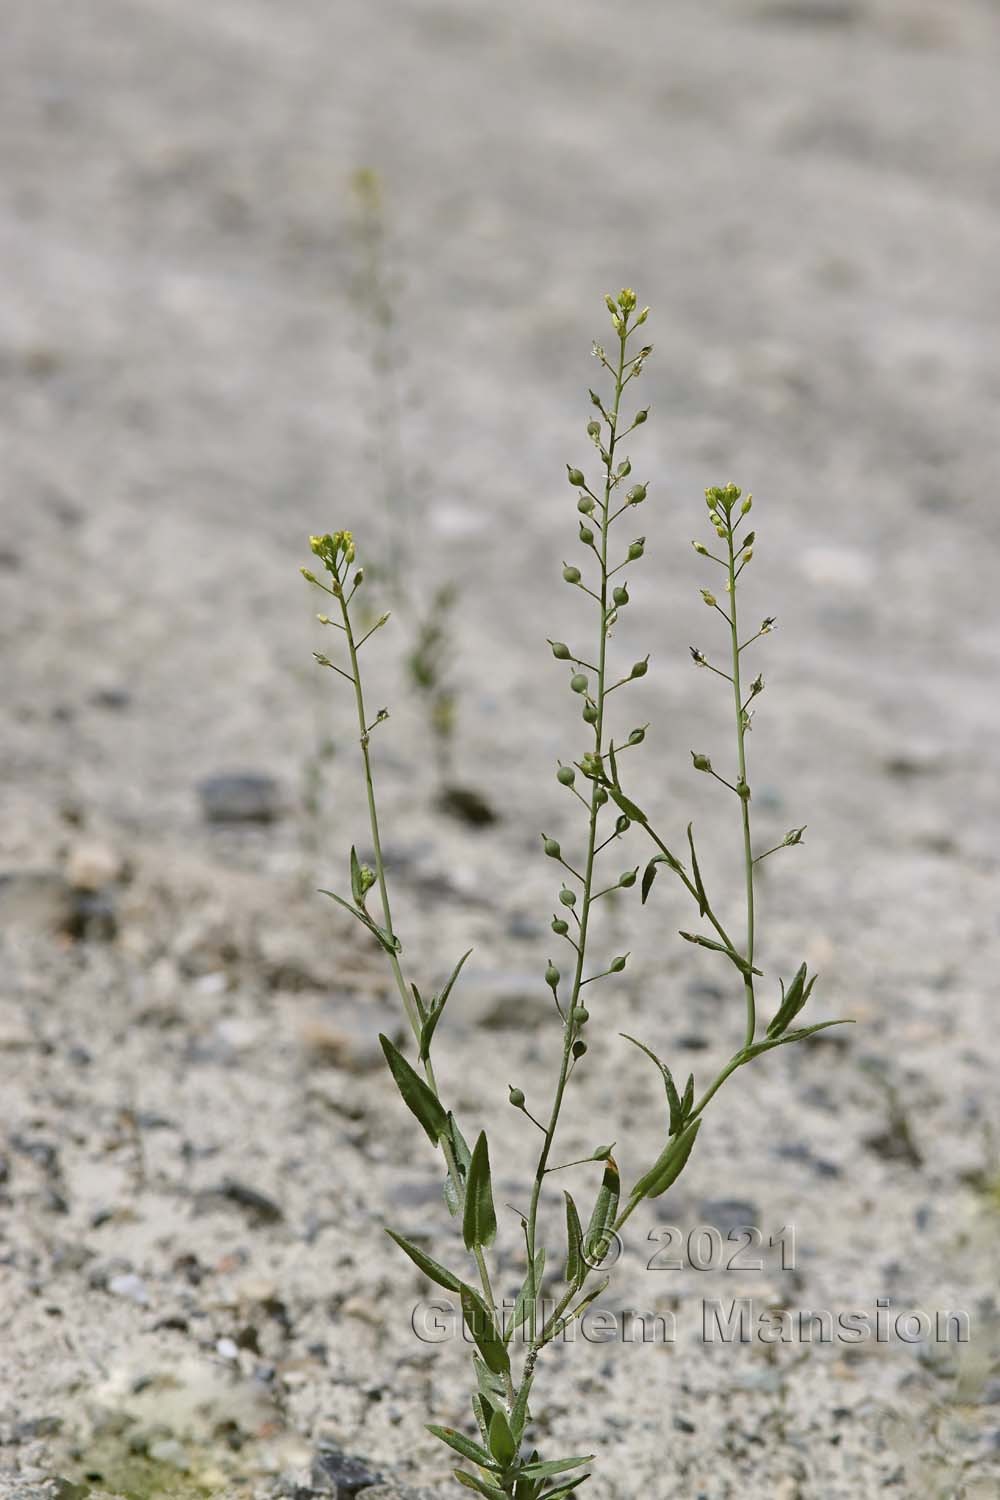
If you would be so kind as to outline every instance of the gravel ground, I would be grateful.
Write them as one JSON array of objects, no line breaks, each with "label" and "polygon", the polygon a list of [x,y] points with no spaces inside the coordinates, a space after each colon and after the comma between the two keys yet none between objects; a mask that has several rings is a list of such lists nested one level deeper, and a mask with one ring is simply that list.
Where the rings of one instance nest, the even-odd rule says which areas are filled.
[{"label": "gravel ground", "polygon": [[[465,1122],[488,1125],[500,1199],[523,1198],[532,1128],[505,1104],[508,1078],[538,1102],[550,1090],[559,1042],[542,980],[555,887],[536,830],[578,847],[581,829],[551,772],[582,749],[576,710],[544,637],[580,639],[583,601],[558,583],[577,525],[562,465],[582,460],[605,290],[631,283],[650,304],[649,423],[633,447],[648,547],[613,647],[623,663],[653,653],[626,716],[655,725],[635,762],[635,793],[677,839],[693,816],[721,910],[739,913],[741,872],[731,808],[690,768],[689,748],[727,756],[728,703],[686,653],[712,645],[689,539],[702,524],[701,490],[731,477],[754,491],[758,545],[746,608],[780,618],[759,656],[769,681],[751,744],[759,841],[808,822],[807,844],[763,866],[761,959],[771,991],[804,957],[823,974],[810,1008],[859,1023],[756,1064],[719,1095],[679,1188],[633,1218],[605,1305],[677,1318],[674,1340],[553,1350],[536,1388],[539,1435],[547,1451],[598,1451],[593,1500],[993,1496],[1000,1476],[998,1033],[1000,779],[988,749],[1000,732],[997,469],[1000,11],[988,0],[633,0],[628,6],[233,0],[12,0],[0,69],[0,327],[3,691],[0,1044],[5,1082],[0,1157],[0,1494],[13,1497],[431,1497],[452,1492],[428,1419],[466,1425],[467,1351],[415,1338],[409,1319],[431,1290],[384,1238],[386,1221],[446,1256],[439,1181],[381,1066],[376,1033],[399,1025],[380,955],[314,889],[344,883],[345,849],[367,836],[346,702],[309,654],[326,646],[297,570],[310,531],[352,525],[375,563],[395,538],[409,605],[372,645],[370,701],[392,709],[375,745],[398,921],[413,970],[429,986],[475,946],[440,1037],[439,1077]],[[561,1149],[572,1156],[614,1137],[629,1171],[658,1149],[663,1107],[650,1066],[616,1038],[625,1029],[706,1080],[738,1042],[741,1009],[714,960],[672,938],[692,916],[662,875],[649,902],[610,902],[601,942],[635,957],[602,999],[601,1037],[575,1078]],[[706,1342],[703,1305],[742,1297],[790,1312],[967,1311],[969,1341]],[[414,609],[448,580],[461,588],[446,653],[459,702],[452,774],[500,815],[479,828],[440,812],[432,737],[404,668]],[[365,296],[356,171],[380,174],[391,324],[379,325]],[[761,1228],[763,1268],[695,1269],[712,1238],[748,1222]],[[504,1223],[504,1293],[519,1281],[517,1219]]]}]

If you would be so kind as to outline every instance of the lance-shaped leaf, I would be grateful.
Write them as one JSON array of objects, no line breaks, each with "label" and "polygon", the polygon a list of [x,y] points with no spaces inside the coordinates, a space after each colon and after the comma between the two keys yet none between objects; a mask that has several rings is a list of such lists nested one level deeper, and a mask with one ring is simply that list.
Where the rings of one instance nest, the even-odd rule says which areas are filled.
[{"label": "lance-shaped leaf", "polygon": [[506,1468],[517,1455],[517,1447],[506,1416],[500,1408],[493,1413],[489,1428],[489,1440],[490,1450],[497,1463]]},{"label": "lance-shaped leaf", "polygon": [[540,1479],[534,1480],[522,1475],[515,1480],[514,1500],[537,1500],[538,1495],[544,1481]]},{"label": "lance-shaped leaf", "polygon": [[589,1478],[589,1472],[578,1477],[569,1483],[545,1490],[538,1498],[538,1500],[561,1500]]},{"label": "lance-shaped leaf", "polygon": [[617,1214],[620,1192],[620,1173],[612,1157],[607,1163],[584,1241],[586,1256],[590,1264],[599,1264],[610,1248],[610,1236]]},{"label": "lance-shaped leaf", "polygon": [[427,1428],[429,1432],[462,1456],[490,1469],[497,1469],[489,1452],[481,1446],[454,1429],[427,1423]]},{"label": "lance-shaped leaf", "polygon": [[628,1034],[621,1033],[624,1039],[628,1040],[650,1058],[660,1071],[664,1083],[669,1111],[669,1133],[673,1136],[679,1132],[683,1124],[683,1114],[680,1099],[670,1070],[649,1047]]},{"label": "lance-shaped leaf", "polygon": [[698,863],[693,836],[693,824],[689,823],[687,827],[687,835],[691,854],[693,878],[697,894],[700,915],[704,917],[708,909],[708,901]]},{"label": "lance-shaped leaf", "polygon": [[472,1406],[484,1443],[488,1443],[489,1424],[493,1411],[493,1407],[489,1400],[481,1391],[477,1390],[472,1397]]},{"label": "lance-shaped leaf", "polygon": [[567,1240],[567,1258],[563,1277],[569,1285],[574,1286],[582,1279],[585,1269],[582,1253],[583,1238],[581,1222],[574,1200],[569,1192],[565,1192]]},{"label": "lance-shaped leaf", "polygon": [[777,1047],[796,1042],[802,1041],[823,1030],[843,1024],[855,1024],[849,1017],[827,1021],[791,1031],[756,1044],[747,1049],[743,1055],[745,1060],[751,1059]]},{"label": "lance-shaped leaf", "polygon": [[496,1236],[497,1224],[493,1199],[487,1139],[484,1131],[480,1133],[472,1153],[466,1186],[463,1220],[463,1236],[466,1248],[470,1250],[491,1245]]},{"label": "lance-shaped leaf", "polygon": [[429,1279],[444,1288],[460,1295],[463,1285],[462,1281],[404,1237],[387,1227],[385,1232]]},{"label": "lance-shaped leaf", "polygon": [[624,794],[619,786],[611,783],[607,788],[618,807],[634,822],[644,825],[648,822],[647,815],[633,802]]},{"label": "lance-shaped leaf", "polygon": [[532,1477],[547,1477],[566,1472],[593,1459],[594,1454],[555,1460],[541,1461],[524,1465],[521,1472]]},{"label": "lance-shaped leaf", "polygon": [[669,1188],[680,1174],[686,1164],[702,1121],[697,1118],[687,1126],[679,1136],[669,1142],[651,1168],[640,1178],[631,1191],[630,1200],[658,1197]]},{"label": "lance-shaped leaf", "polygon": [[699,934],[694,934],[680,930],[679,935],[688,942],[722,953],[729,958],[744,976],[755,975],[761,975],[762,971],[758,968],[752,966],[743,956],[727,945]]},{"label": "lance-shaped leaf", "polygon": [[510,1364],[508,1353],[491,1315],[480,1295],[471,1288],[464,1285],[460,1294],[464,1320],[488,1370],[495,1373],[509,1372]]},{"label": "lance-shaped leaf", "polygon": [[346,901],[334,892],[321,888],[320,893],[328,896],[354,917],[358,919],[388,952],[397,954],[402,952],[402,945],[397,937],[376,924],[366,911],[360,910]]},{"label": "lance-shaped leaf", "polygon": [[468,1146],[451,1112],[447,1116],[447,1126],[446,1135],[451,1147],[459,1178],[457,1185],[452,1179],[451,1172],[446,1173],[444,1185],[444,1197],[450,1213],[455,1217],[462,1208],[471,1156]]},{"label": "lance-shaped leaf", "polygon": [[404,1101],[421,1125],[434,1146],[448,1128],[448,1116],[440,1101],[424,1081],[384,1034],[380,1034],[380,1042],[388,1064]]},{"label": "lance-shaped leaf", "polygon": [[488,1420],[492,1415],[493,1406],[503,1401],[505,1394],[505,1384],[502,1373],[493,1371],[483,1362],[478,1353],[473,1355],[473,1364],[479,1390],[484,1400],[484,1408],[488,1426]]},{"label": "lance-shaped leaf", "polygon": [[[546,1252],[543,1246],[537,1251],[533,1261],[529,1266],[515,1302],[509,1330],[506,1336],[508,1341],[534,1311],[535,1302],[543,1278]],[[529,1337],[534,1338],[535,1333],[533,1315],[532,1324],[529,1328]]]},{"label": "lance-shaped leaf", "polygon": [[359,908],[363,906],[364,893],[362,881],[361,869],[355,848],[352,844],[350,852],[350,878],[353,900]]},{"label": "lance-shaped leaf", "polygon": [[816,981],[815,975],[806,983],[807,967],[804,961],[797,971],[786,993],[783,982],[781,980],[782,1002],[777,1013],[767,1028],[767,1037],[772,1038],[780,1036],[806,1004]]},{"label": "lance-shaped leaf", "polygon": [[526,1424],[529,1418],[528,1403],[533,1376],[527,1376],[522,1378],[511,1413],[511,1430],[516,1440],[519,1444],[523,1437]]},{"label": "lance-shaped leaf", "polygon": [[689,1075],[681,1101],[681,1106],[682,1116],[686,1122],[693,1108],[695,1083],[693,1072]]},{"label": "lance-shaped leaf", "polygon": [[472,950],[468,950],[459,960],[439,996],[433,997],[430,1009],[427,1013],[421,1029],[419,1052],[421,1061],[426,1061],[429,1055],[431,1041],[452,989],[462,969]]},{"label": "lance-shaped leaf", "polygon": [[460,1469],[455,1469],[453,1472],[456,1479],[467,1488],[474,1490],[492,1500],[508,1500],[506,1492],[499,1487],[487,1482],[480,1478]]}]

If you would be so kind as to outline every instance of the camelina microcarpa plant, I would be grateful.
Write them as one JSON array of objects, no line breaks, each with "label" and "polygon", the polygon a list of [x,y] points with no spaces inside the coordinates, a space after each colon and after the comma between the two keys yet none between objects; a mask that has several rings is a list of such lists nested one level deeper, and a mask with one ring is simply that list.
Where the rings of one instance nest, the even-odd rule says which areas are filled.
[{"label": "camelina microcarpa plant", "polygon": [[[694,664],[729,684],[733,704],[735,769],[725,777],[703,751],[692,752],[693,768],[715,779],[735,801],[745,873],[745,923],[722,922],[710,899],[690,824],[684,861],[672,850],[622,784],[626,756],[644,742],[646,726],[615,737],[608,721],[629,683],[646,675],[648,656],[622,669],[611,665],[608,637],[630,597],[624,570],[644,557],[645,538],[616,539],[647,499],[647,484],[635,481],[622,442],[646,423],[648,407],[625,415],[624,398],[652,352],[637,336],[649,317],[629,288],[606,300],[613,332],[612,353],[595,343],[593,353],[610,382],[607,395],[593,391],[587,432],[600,465],[593,488],[583,469],[568,465],[568,483],[575,493],[581,561],[563,563],[562,579],[591,602],[594,639],[584,652],[551,640],[552,655],[569,670],[569,688],[579,702],[586,743],[575,762],[558,765],[556,780],[582,806],[582,847],[569,853],[554,839],[542,834],[543,852],[560,868],[560,887],[551,928],[567,961],[549,959],[543,974],[561,1033],[551,1103],[532,1114],[521,1088],[509,1086],[509,1102],[538,1130],[528,1209],[520,1225],[526,1269],[513,1311],[507,1316],[497,1300],[488,1255],[498,1232],[487,1136],[480,1130],[470,1147],[434,1071],[434,1038],[468,953],[429,999],[406,974],[389,900],[372,767],[372,734],[388,714],[366,708],[358,653],[387,615],[358,639],[351,604],[363,582],[352,535],[343,531],[311,538],[312,551],[328,574],[325,582],[303,568],[305,578],[333,598],[335,618],[321,614],[345,648],[340,662],[317,656],[353,688],[374,868],[363,866],[351,848],[349,897],[327,892],[360,923],[385,953],[414,1039],[409,1059],[383,1035],[384,1056],[403,1100],[445,1161],[444,1197],[461,1230],[439,1262],[391,1228],[386,1232],[428,1278],[457,1297],[475,1350],[470,1432],[432,1424],[429,1430],[469,1466],[453,1470],[460,1484],[494,1500],[560,1500],[590,1477],[584,1467],[594,1455],[541,1458],[533,1443],[530,1403],[540,1355],[609,1284],[599,1270],[612,1240],[643,1200],[664,1195],[688,1164],[709,1102],[732,1073],[774,1048],[804,1040],[835,1021],[795,1026],[816,981],[801,964],[765,1023],[758,1016],[754,883],[757,864],[781,848],[801,843],[803,829],[794,828],[772,849],[753,854],[747,738],[764,679],[745,670],[746,653],[775,627],[771,616],[744,635],[737,612],[738,581],[753,557],[752,500],[732,483],[706,491],[711,545],[695,540],[695,551],[721,572],[720,596],[703,588],[703,602],[725,625],[723,666],[691,647]],[[743,999],[742,1042],[699,1095],[693,1075],[678,1087],[668,1066],[645,1043],[627,1037],[649,1057],[662,1078],[666,1099],[664,1144],[656,1159],[625,1178],[609,1146],[576,1164],[551,1162],[564,1102],[578,1061],[585,1055],[595,986],[626,969],[628,954],[593,962],[602,900],[615,890],[635,888],[645,904],[662,865],[685,888],[706,931],[680,933],[683,940],[711,950],[732,970]],[[584,1173],[602,1171],[588,1218],[581,1216],[572,1192],[564,1191],[565,1237],[556,1266],[557,1293],[543,1304],[541,1295],[548,1251],[539,1234],[539,1210],[550,1174],[570,1164]],[[611,876],[602,872],[630,830],[652,846],[647,861]]]}]

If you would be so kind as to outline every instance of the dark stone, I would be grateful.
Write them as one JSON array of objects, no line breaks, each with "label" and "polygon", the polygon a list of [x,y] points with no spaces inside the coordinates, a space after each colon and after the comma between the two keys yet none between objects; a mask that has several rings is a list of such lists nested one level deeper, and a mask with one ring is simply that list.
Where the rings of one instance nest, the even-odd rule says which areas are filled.
[{"label": "dark stone", "polygon": [[106,892],[74,892],[74,905],[66,929],[70,936],[80,941],[113,941],[117,934],[117,915],[114,899]]},{"label": "dark stone", "polygon": [[253,1188],[233,1179],[225,1179],[218,1186],[199,1193],[196,1200],[201,1207],[209,1206],[213,1200],[221,1199],[237,1206],[246,1212],[251,1219],[262,1224],[279,1223],[284,1217],[282,1209],[273,1199]]},{"label": "dark stone", "polygon": [[331,1495],[337,1500],[351,1500],[360,1492],[381,1482],[382,1476],[369,1468],[367,1462],[359,1458],[347,1455],[333,1442],[320,1442],[311,1470],[311,1481],[314,1488],[320,1495]]},{"label": "dark stone", "polygon": [[45,1415],[40,1417],[25,1419],[15,1424],[14,1431],[14,1442],[19,1443],[31,1441],[39,1438],[52,1437],[59,1433],[62,1426],[62,1418],[54,1415]]},{"label": "dark stone", "polygon": [[715,1227],[724,1235],[732,1230],[748,1226],[760,1225],[760,1212],[758,1206],[750,1200],[724,1199],[722,1200],[703,1200],[698,1206],[698,1215],[700,1220]]},{"label": "dark stone", "polygon": [[445,814],[474,827],[485,827],[497,823],[498,816],[494,809],[478,791],[473,788],[448,784],[442,790],[437,800],[437,807]]},{"label": "dark stone", "polygon": [[696,1425],[682,1416],[675,1416],[673,1420],[673,1425],[676,1430],[688,1434],[692,1434],[696,1432]]},{"label": "dark stone", "polygon": [[94,706],[111,711],[123,711],[131,705],[131,696],[128,691],[122,688],[109,687],[96,690],[91,696],[90,701]]},{"label": "dark stone", "polygon": [[283,810],[279,786],[276,780],[268,775],[253,773],[223,773],[206,778],[199,783],[197,789],[204,817],[210,823],[269,823],[279,818]]}]

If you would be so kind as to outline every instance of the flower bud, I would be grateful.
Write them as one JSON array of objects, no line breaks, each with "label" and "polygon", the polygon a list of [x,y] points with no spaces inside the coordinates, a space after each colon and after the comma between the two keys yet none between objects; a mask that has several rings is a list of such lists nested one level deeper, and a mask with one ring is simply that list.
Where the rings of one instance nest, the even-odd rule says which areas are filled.
[{"label": "flower bud", "polygon": [[571,654],[567,645],[562,642],[548,640],[555,658],[559,660],[566,660],[571,658]]},{"label": "flower bud", "polygon": [[712,773],[712,765],[709,757],[703,754],[698,753],[691,751],[694,768],[698,771],[708,773]]},{"label": "flower bud", "polygon": [[618,883],[620,887],[627,888],[631,888],[635,883],[637,878],[638,868],[624,872],[620,877]]},{"label": "flower bud", "polygon": [[595,442],[601,435],[601,424],[595,420],[591,420],[587,425],[586,432]]},{"label": "flower bud", "polygon": [[569,925],[564,919],[554,917],[551,924],[552,931],[558,935],[564,936],[568,933]]},{"label": "flower bud", "polygon": [[708,555],[708,549],[697,539],[692,540],[692,545],[695,551],[700,555]]},{"label": "flower bud", "polygon": [[543,846],[544,852],[547,856],[558,859],[561,857],[561,847],[558,841],[545,837],[543,839]]},{"label": "flower bud", "polygon": [[614,957],[609,967],[611,973],[620,973],[626,968],[628,954]]},{"label": "flower bud", "polygon": [[747,547],[742,556],[742,561],[744,564],[749,562],[753,556],[753,550],[751,547]]},{"label": "flower bud", "polygon": [[562,575],[564,580],[571,585],[579,584],[582,576],[579,569],[571,565],[564,566]]},{"label": "flower bud", "polygon": [[630,679],[635,679],[643,677],[647,674],[648,668],[648,657],[633,664],[630,673]]},{"label": "flower bud", "polygon": [[639,484],[632,487],[626,494],[626,502],[631,505],[636,505],[645,500],[647,493],[647,486],[644,484]]},{"label": "flower bud", "polygon": [[514,1107],[520,1109],[524,1107],[525,1101],[525,1095],[521,1089],[509,1085],[509,1103]]},{"label": "flower bud", "polygon": [[575,780],[575,769],[571,766],[560,766],[557,772],[557,779],[560,784],[569,787],[573,785]]},{"label": "flower bud", "polygon": [[618,304],[622,311],[626,313],[631,311],[635,308],[637,299],[634,291],[630,288],[624,288],[619,295]]},{"label": "flower bud", "polygon": [[318,584],[318,580],[312,572],[303,566],[304,567],[300,567],[300,572],[306,581],[314,584]]},{"label": "flower bud", "polygon": [[567,465],[567,471],[569,483],[576,488],[585,485],[585,476],[581,470]]},{"label": "flower bud", "polygon": [[588,679],[583,673],[575,673],[571,679],[570,687],[576,693],[585,693],[588,686]]},{"label": "flower bud", "polygon": [[740,506],[741,514],[747,514],[750,510],[752,506],[753,497],[750,493]]},{"label": "flower bud", "polygon": [[635,324],[636,327],[643,325],[647,321],[650,309],[648,306],[642,309],[637,318]]},{"label": "flower bud", "polygon": [[617,306],[610,294],[605,294],[605,302],[609,312],[614,315],[617,311]]},{"label": "flower bud", "polygon": [[545,972],[545,980],[549,987],[555,991],[560,979],[560,975],[558,970],[552,963],[550,959]]},{"label": "flower bud", "polygon": [[573,1008],[571,1018],[574,1024],[579,1025],[585,1025],[589,1020],[589,1011],[584,1007],[578,1006]]},{"label": "flower bud", "polygon": [[582,716],[585,722],[592,725],[597,723],[598,715],[597,706],[588,700],[584,705],[582,712]]},{"label": "flower bud", "polygon": [[628,560],[632,561],[637,560],[643,556],[645,539],[644,537],[634,540],[629,546],[627,554]]},{"label": "flower bud", "polygon": [[712,594],[708,589],[701,589],[701,595],[705,604],[709,607],[715,607],[717,604],[717,600],[714,594]]},{"label": "flower bud", "polygon": [[569,909],[576,905],[576,894],[567,887],[563,886],[560,891],[559,896],[560,903]]}]

